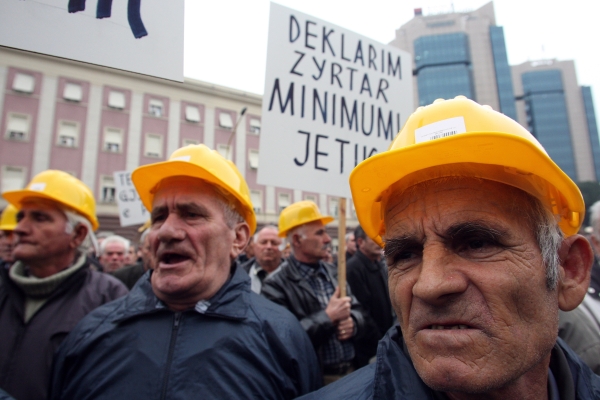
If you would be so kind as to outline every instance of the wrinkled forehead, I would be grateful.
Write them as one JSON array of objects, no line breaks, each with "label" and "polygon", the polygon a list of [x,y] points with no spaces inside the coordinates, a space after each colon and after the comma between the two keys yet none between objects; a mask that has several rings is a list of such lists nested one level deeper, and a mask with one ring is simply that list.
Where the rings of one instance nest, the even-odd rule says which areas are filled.
[{"label": "wrinkled forehead", "polygon": [[58,213],[67,218],[65,211],[62,206],[58,203],[48,199],[42,198],[29,197],[22,200],[19,211],[40,211],[53,212]]},{"label": "wrinkled forehead", "polygon": [[450,209],[457,213],[462,213],[467,216],[481,212],[495,213],[498,218],[509,218],[518,217],[531,208],[536,200],[532,196],[517,188],[502,183],[478,178],[456,177],[448,177],[423,182],[406,188],[401,187],[391,188],[390,193],[384,203],[384,223],[387,230],[404,218],[411,218],[417,210],[424,210],[433,208]]},{"label": "wrinkled forehead", "polygon": [[181,176],[177,176],[163,179],[157,186],[153,202],[153,208],[162,205],[169,201],[181,201],[189,203],[201,203],[211,199],[225,201],[215,186],[210,184],[205,181],[200,179]]}]

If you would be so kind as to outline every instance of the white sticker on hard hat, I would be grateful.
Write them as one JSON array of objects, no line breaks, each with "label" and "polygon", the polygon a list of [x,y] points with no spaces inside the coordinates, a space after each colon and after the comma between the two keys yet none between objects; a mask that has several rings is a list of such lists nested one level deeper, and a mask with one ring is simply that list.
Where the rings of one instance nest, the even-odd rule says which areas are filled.
[{"label": "white sticker on hard hat", "polygon": [[36,191],[42,191],[45,189],[46,185],[46,183],[40,182],[36,183],[32,183],[29,187],[29,190]]},{"label": "white sticker on hard hat", "polygon": [[189,162],[191,158],[190,154],[185,156],[182,156],[171,158],[170,161],[185,161]]},{"label": "white sticker on hard hat", "polygon": [[419,143],[451,136],[456,134],[465,133],[466,129],[464,119],[463,117],[456,117],[429,124],[415,130],[415,143]]}]

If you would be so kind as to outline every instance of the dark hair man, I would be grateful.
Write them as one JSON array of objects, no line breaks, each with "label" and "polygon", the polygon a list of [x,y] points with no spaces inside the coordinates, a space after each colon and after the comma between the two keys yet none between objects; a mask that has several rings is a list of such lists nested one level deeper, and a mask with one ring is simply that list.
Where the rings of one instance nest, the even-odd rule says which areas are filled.
[{"label": "dark hair man", "polygon": [[81,181],[62,171],[48,170],[35,176],[25,189],[5,192],[2,196],[17,208],[17,226],[13,229],[17,239],[12,253],[16,261],[8,271],[2,268],[0,274],[0,387],[19,400],[46,398],[54,354],[63,339],[85,315],[97,307],[126,294],[128,290],[114,277],[90,270],[86,255],[95,240],[93,232],[98,226],[95,211],[95,202],[91,190]]},{"label": "dark hair man", "polygon": [[384,247],[388,270],[390,298],[399,322],[379,343],[376,363],[363,368],[351,376],[310,396],[318,400],[338,398],[367,399],[399,398],[408,399],[600,399],[600,380],[557,335],[559,310],[568,311],[578,306],[588,289],[592,252],[586,239],[578,234],[585,210],[583,199],[576,185],[551,159],[533,135],[513,120],[491,109],[460,96],[452,100],[437,100],[430,106],[418,108],[408,120],[387,151],[369,158],[357,166],[350,176],[350,185],[360,224],[371,238]]},{"label": "dark hair man", "polygon": [[190,145],[176,150],[168,161],[142,166],[134,170],[131,177],[143,203],[151,212],[150,242],[154,267],[134,287],[129,295],[91,313],[67,339],[57,355],[51,392],[52,399],[111,398],[178,398],[239,399],[243,398],[290,399],[316,389],[319,385],[317,360],[308,338],[294,317],[284,309],[251,292],[249,277],[235,261],[256,228],[256,220],[247,184],[233,163],[204,145]]},{"label": "dark hair man", "polygon": [[354,232],[357,250],[347,263],[347,279],[349,284],[353,289],[353,293],[364,308],[366,313],[370,318],[371,325],[362,339],[355,342],[356,352],[355,367],[359,368],[368,364],[371,358],[375,356],[378,342],[394,323],[394,317],[388,291],[387,268],[382,260],[382,250],[379,245],[366,235],[362,227],[358,226]]}]

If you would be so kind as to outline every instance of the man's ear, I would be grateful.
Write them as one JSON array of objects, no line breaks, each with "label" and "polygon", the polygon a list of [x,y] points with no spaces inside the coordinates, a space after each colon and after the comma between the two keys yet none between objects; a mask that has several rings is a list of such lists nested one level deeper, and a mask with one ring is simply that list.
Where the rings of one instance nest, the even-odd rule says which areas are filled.
[{"label": "man's ear", "polygon": [[241,222],[236,225],[234,229],[234,238],[231,249],[230,255],[233,260],[246,248],[250,237],[250,230],[248,224],[244,222]]},{"label": "man's ear", "polygon": [[559,280],[557,289],[559,305],[559,308],[564,311],[570,311],[577,307],[582,301],[587,292],[589,285],[591,268],[593,261],[593,251],[587,239],[580,235],[573,235],[563,240],[559,253],[560,260],[559,273]]},{"label": "man's ear", "polygon": [[88,231],[88,229],[85,225],[81,224],[79,224],[74,228],[73,235],[73,236],[70,244],[73,249],[75,249],[81,245],[85,239],[87,235]]}]

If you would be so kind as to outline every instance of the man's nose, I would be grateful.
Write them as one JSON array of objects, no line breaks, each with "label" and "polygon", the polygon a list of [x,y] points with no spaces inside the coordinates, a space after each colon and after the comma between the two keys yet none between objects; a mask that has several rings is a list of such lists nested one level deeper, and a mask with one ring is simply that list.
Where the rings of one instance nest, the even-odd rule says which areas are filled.
[{"label": "man's nose", "polygon": [[468,283],[468,279],[462,272],[457,269],[457,263],[465,262],[450,250],[445,248],[443,244],[438,243],[431,245],[426,245],[423,252],[418,278],[412,289],[414,296],[426,302],[432,304],[441,303],[447,301],[448,296],[462,293],[467,289]]},{"label": "man's nose", "polygon": [[170,213],[165,220],[158,229],[158,233],[157,237],[159,241],[167,242],[173,240],[183,240],[185,237],[185,233],[182,228],[182,223],[180,217],[175,213]]}]

